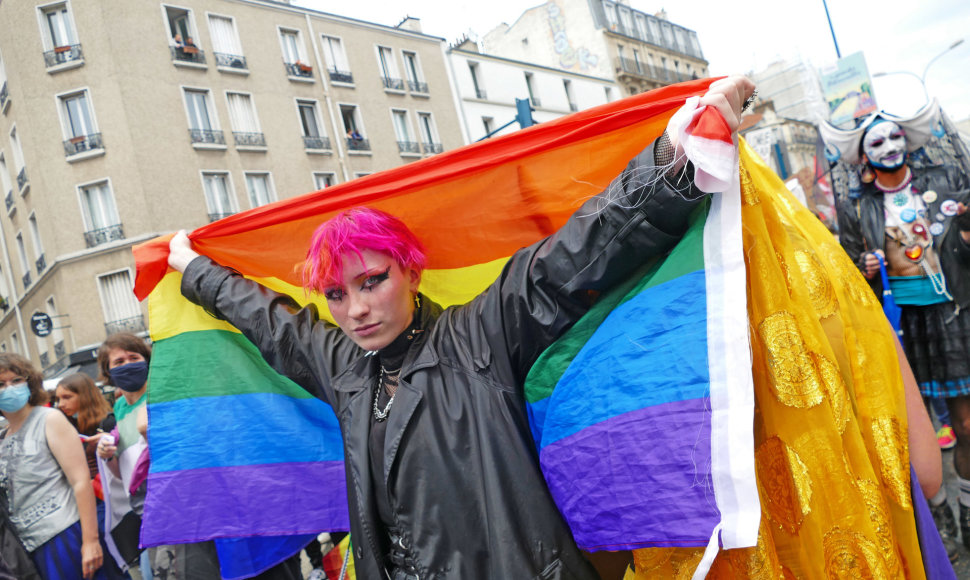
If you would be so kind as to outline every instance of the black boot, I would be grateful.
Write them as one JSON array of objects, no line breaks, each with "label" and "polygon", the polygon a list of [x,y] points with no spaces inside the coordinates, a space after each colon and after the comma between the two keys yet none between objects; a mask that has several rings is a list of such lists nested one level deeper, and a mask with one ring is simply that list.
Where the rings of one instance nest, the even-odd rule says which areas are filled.
[{"label": "black boot", "polygon": [[970,550],[970,507],[965,506],[960,502],[960,529],[964,545]]},{"label": "black boot", "polygon": [[[929,506],[936,526],[938,530],[949,559],[952,563],[957,560],[959,556],[956,540],[957,532],[957,525],[953,511],[948,502],[945,501],[938,506]],[[967,544],[970,537],[970,509],[961,505],[961,527],[963,531],[964,544]]]}]

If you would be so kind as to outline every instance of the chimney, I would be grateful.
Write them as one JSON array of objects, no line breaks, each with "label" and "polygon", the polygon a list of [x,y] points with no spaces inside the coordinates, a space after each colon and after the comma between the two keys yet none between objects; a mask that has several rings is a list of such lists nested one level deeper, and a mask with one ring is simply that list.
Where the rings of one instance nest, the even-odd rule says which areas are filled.
[{"label": "chimney", "polygon": [[420,18],[413,17],[409,16],[405,16],[405,17],[396,27],[400,29],[409,30],[415,32],[422,33],[422,30],[420,22]]}]

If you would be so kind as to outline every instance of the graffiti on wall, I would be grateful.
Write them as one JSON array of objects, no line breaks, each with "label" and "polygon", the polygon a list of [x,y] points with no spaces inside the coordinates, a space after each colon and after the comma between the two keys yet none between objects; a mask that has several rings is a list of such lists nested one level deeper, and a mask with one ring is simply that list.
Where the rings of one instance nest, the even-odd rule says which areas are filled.
[{"label": "graffiti on wall", "polygon": [[585,47],[574,48],[571,43],[566,32],[564,15],[559,5],[551,0],[546,7],[554,43],[554,49],[560,58],[560,67],[567,69],[578,69],[584,72],[596,68],[599,59],[597,55],[592,53]]}]

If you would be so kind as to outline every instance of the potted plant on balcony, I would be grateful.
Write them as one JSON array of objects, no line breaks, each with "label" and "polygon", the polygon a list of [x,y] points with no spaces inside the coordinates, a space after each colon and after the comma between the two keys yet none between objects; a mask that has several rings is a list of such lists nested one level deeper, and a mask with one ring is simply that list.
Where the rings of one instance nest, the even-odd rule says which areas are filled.
[{"label": "potted plant on balcony", "polygon": [[307,75],[312,74],[313,66],[305,64],[298,60],[295,64],[296,64],[300,72]]}]

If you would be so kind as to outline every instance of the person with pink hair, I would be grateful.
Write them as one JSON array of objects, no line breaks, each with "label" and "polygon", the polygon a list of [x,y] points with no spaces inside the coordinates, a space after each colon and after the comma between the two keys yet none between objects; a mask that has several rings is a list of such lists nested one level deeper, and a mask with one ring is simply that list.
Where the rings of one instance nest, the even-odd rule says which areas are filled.
[{"label": "person with pink hair", "polygon": [[[538,356],[591,307],[590,293],[610,288],[651,258],[667,253],[686,231],[688,216],[703,197],[684,176],[674,157],[676,146],[666,134],[636,157],[603,194],[586,202],[557,233],[515,253],[491,287],[465,305],[443,309],[418,291],[427,259],[421,243],[399,219],[376,209],[353,208],[320,225],[313,238],[304,272],[304,287],[323,294],[338,328],[319,319],[315,306],[305,307],[197,254],[183,231],[171,240],[169,265],[183,273],[182,294],[214,315],[233,324],[255,344],[269,365],[333,407],[342,429],[355,564],[358,577],[402,580],[418,578],[467,579],[503,578],[596,579],[600,575],[579,550],[546,485],[531,434],[523,392],[525,377]],[[700,104],[715,106],[735,135],[743,105],[755,88],[747,78],[731,77],[714,83]]]}]

